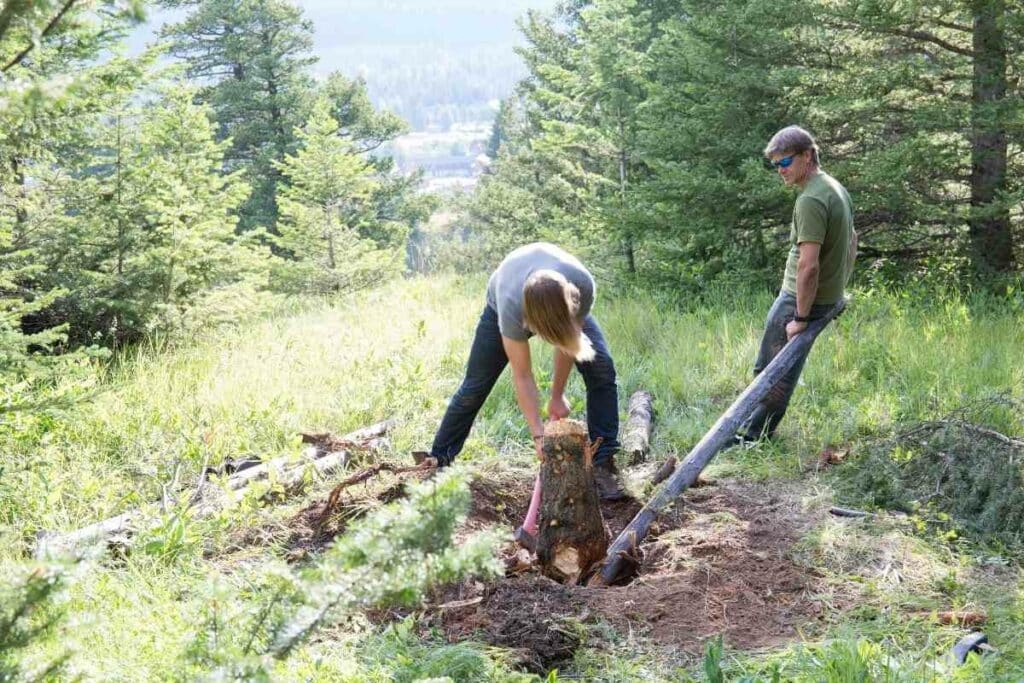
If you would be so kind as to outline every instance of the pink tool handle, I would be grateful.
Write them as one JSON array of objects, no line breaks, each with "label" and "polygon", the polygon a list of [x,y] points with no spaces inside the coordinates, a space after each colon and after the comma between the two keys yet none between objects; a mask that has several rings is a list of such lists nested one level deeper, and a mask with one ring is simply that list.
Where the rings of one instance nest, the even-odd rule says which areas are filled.
[{"label": "pink tool handle", "polygon": [[538,531],[538,517],[541,500],[541,483],[540,476],[538,473],[535,483],[529,507],[524,521],[522,526],[525,531],[532,535],[536,535]]}]

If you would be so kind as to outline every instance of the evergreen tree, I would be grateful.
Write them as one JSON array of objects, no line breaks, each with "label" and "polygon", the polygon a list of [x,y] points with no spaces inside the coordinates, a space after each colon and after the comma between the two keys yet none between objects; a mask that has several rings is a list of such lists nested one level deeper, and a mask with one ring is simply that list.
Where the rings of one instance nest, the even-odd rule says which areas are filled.
[{"label": "evergreen tree", "polygon": [[219,139],[231,139],[231,147],[226,157],[229,170],[245,169],[253,191],[241,210],[240,226],[244,231],[259,227],[275,231],[278,212],[276,198],[280,175],[277,165],[296,145],[295,130],[307,118],[314,85],[308,69],[317,59],[311,54],[313,27],[295,4],[286,0],[165,0],[164,6],[192,8],[192,13],[183,22],[164,28],[163,35],[171,41],[171,52],[184,60],[188,77],[204,84],[198,96],[212,107],[219,130]]},{"label": "evergreen tree", "polygon": [[50,319],[49,310],[64,292],[47,278],[46,257],[57,235],[53,226],[62,219],[58,202],[53,202],[53,189],[62,183],[61,161],[72,154],[82,140],[83,122],[109,102],[109,97],[137,75],[137,66],[117,58],[99,60],[102,53],[113,48],[125,33],[128,23],[140,17],[139,2],[56,3],[44,2],[7,2],[0,10],[0,413],[34,407],[65,395],[60,387],[52,394],[56,378],[69,379],[81,360],[77,354],[54,355],[63,345],[67,328]]},{"label": "evergreen tree", "polygon": [[15,583],[0,586],[0,681],[26,683],[56,680],[63,671],[68,657],[64,655],[31,669],[22,660],[22,654],[34,641],[50,635],[63,616],[53,604],[54,599],[63,588],[64,580],[63,572],[57,567],[38,567],[30,572],[24,579]]},{"label": "evergreen tree", "polygon": [[149,332],[171,330],[212,291],[240,281],[264,267],[258,252],[248,245],[249,238],[235,236],[237,212],[249,189],[238,173],[221,174],[227,142],[216,142],[208,108],[191,103],[195,92],[176,83],[140,111],[125,107],[96,124],[96,152],[68,185],[66,213],[60,228],[65,244],[55,252],[50,271],[68,293],[62,302],[73,330],[90,331],[112,346],[137,340]]},{"label": "evergreen tree", "polygon": [[[318,90],[321,96],[329,102],[331,115],[338,124],[338,134],[352,141],[358,152],[370,152],[408,131],[408,124],[392,112],[375,110],[368,95],[366,82],[362,78],[350,79],[338,72],[332,72],[320,85]],[[380,157],[373,160],[377,163],[391,161],[390,157]]]},{"label": "evergreen tree", "polygon": [[564,3],[554,16],[531,14],[523,26],[528,45],[521,52],[530,72],[519,88],[523,124],[512,127],[508,106],[496,124],[491,146],[498,159],[482,180],[468,215],[473,225],[504,247],[528,239],[556,239],[579,249],[611,254],[602,242],[622,242],[626,260],[596,259],[628,271],[697,289],[722,278],[776,286],[792,210],[792,196],[765,167],[760,152],[775,130],[796,122],[813,130],[821,143],[824,166],[853,192],[863,254],[895,267],[873,271],[894,276],[967,266],[987,284],[1018,268],[1020,215],[1013,210],[1024,196],[1020,72],[1024,69],[1022,8],[999,1],[924,3],[723,0],[711,4],[686,0],[599,0]]},{"label": "evergreen tree", "polygon": [[651,95],[642,120],[642,146],[653,173],[637,199],[650,216],[644,241],[655,257],[650,260],[651,276],[699,290],[714,280],[739,276],[751,283],[777,286],[792,204],[777,177],[767,171],[760,157],[762,149],[775,131],[787,124],[803,121],[806,102],[785,96],[810,72],[813,52],[820,47],[815,18],[803,0],[760,1],[726,0],[713,5],[684,1],[677,17],[666,20],[650,51]]},{"label": "evergreen tree", "polygon": [[306,127],[296,132],[301,146],[296,154],[286,156],[279,169],[288,182],[279,195],[282,216],[278,243],[296,262],[282,266],[280,286],[298,291],[334,292],[370,284],[395,272],[399,265],[399,241],[390,245],[379,243],[370,238],[377,223],[373,199],[381,184],[372,164],[356,151],[350,141],[339,136],[338,122],[331,116],[329,102],[321,98],[315,106]]},{"label": "evergreen tree", "polygon": [[850,1],[827,7],[823,17],[844,38],[844,47],[829,55],[835,66],[833,78],[808,85],[805,92],[816,100],[812,114],[818,126],[828,131],[859,200],[858,227],[864,230],[866,254],[897,261],[950,262],[950,255],[958,255],[983,284],[996,282],[995,275],[1008,273],[1018,268],[1020,246],[1012,210],[1024,196],[1022,152],[1024,128],[1019,116],[1023,95],[1017,75],[1024,69],[1024,6],[999,0],[909,3]]}]

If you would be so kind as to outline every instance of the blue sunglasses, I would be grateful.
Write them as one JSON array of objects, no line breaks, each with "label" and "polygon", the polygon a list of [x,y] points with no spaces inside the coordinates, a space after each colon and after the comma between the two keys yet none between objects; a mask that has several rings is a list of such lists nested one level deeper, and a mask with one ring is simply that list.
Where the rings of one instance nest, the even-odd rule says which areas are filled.
[{"label": "blue sunglasses", "polygon": [[780,159],[776,161],[772,160],[769,160],[770,165],[775,169],[782,168],[788,168],[793,162],[797,154],[793,154],[786,157]]}]

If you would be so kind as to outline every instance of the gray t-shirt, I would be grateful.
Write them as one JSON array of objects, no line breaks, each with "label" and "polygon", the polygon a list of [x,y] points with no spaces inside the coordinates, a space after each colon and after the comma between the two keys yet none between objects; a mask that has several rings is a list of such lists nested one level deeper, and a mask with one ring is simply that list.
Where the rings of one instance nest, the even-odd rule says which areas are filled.
[{"label": "gray t-shirt", "polygon": [[526,328],[523,319],[523,288],[527,279],[537,270],[548,269],[558,272],[579,289],[580,295],[579,317],[581,321],[589,313],[593,303],[596,287],[593,277],[578,259],[551,243],[537,242],[520,247],[508,254],[489,279],[487,290],[487,304],[498,313],[500,334],[511,339],[521,341],[529,339],[533,333]]}]

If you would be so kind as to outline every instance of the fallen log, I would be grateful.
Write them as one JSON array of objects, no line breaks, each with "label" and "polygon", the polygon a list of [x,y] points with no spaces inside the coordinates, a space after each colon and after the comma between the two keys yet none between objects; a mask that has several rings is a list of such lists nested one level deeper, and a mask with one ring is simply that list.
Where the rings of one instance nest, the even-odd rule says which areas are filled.
[{"label": "fallen log", "polygon": [[[279,457],[262,464],[235,472],[224,482],[224,486],[202,486],[198,496],[193,496],[187,507],[193,508],[192,517],[198,519],[210,516],[227,505],[229,498],[224,489],[236,491],[274,475],[285,487],[292,488],[305,479],[308,465],[312,465],[314,473],[323,476],[346,464],[351,454],[351,450],[326,453],[314,447],[301,455],[298,463],[290,456]],[[41,559],[73,554],[82,548],[104,542],[112,538],[127,540],[140,531],[153,528],[160,523],[160,517],[144,509],[136,509],[67,533],[38,532],[34,557]],[[343,437],[348,442],[366,449],[380,446],[391,424],[386,421],[359,430]]]},{"label": "fallen log", "polygon": [[698,476],[717,453],[734,442],[735,434],[777,382],[791,369],[797,357],[807,351],[827,324],[844,310],[846,302],[842,299],[822,317],[811,322],[805,330],[793,338],[772,361],[748,386],[696,445],[649,501],[612,543],[602,566],[587,583],[591,586],[611,586],[625,571],[638,555],[639,545],[646,536],[655,518],[697,480]]},{"label": "fallen log", "polygon": [[877,516],[871,512],[832,506],[829,511],[834,516],[850,518],[859,518],[872,517]]},{"label": "fallen log", "polygon": [[634,393],[629,400],[628,417],[626,426],[621,441],[622,452],[628,454],[630,465],[636,465],[645,461],[650,453],[650,445],[653,427],[653,420],[654,412],[652,396],[649,392],[640,390]]},{"label": "fallen log", "polygon": [[589,444],[586,424],[575,420],[559,420],[548,424],[545,428],[541,469],[541,501],[538,526],[537,553],[538,563],[543,573],[559,581],[575,583],[603,558],[607,549],[608,534],[602,518],[598,494],[593,476],[592,460],[596,445]]}]

